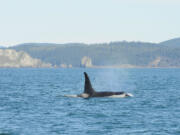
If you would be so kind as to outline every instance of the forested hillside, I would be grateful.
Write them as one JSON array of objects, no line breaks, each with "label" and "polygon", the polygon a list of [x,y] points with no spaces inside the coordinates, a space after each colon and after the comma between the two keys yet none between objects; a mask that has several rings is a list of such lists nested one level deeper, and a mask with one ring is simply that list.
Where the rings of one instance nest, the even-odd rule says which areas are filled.
[{"label": "forested hillside", "polygon": [[78,67],[83,66],[82,61],[84,57],[87,57],[90,64],[92,64],[88,66],[115,66],[119,67],[124,66],[124,67],[128,66],[137,67],[180,67],[180,38],[166,41],[158,44],[153,43],[135,42],[125,42],[127,41],[120,42],[116,42],[97,44],[87,44],[77,43],[61,44],[39,43],[31,43],[21,44],[10,48],[19,51],[25,51],[34,58],[40,59],[44,62],[50,63],[55,66],[60,66],[65,65],[66,67],[70,66],[71,67]]}]

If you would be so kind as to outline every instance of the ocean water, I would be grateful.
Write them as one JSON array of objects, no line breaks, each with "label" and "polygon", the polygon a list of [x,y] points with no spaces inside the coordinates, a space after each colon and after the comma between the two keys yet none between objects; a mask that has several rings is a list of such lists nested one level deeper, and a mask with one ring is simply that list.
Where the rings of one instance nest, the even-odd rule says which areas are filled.
[{"label": "ocean water", "polygon": [[[102,134],[111,135],[180,135],[180,69],[34,69],[28,68],[30,69],[0,69],[0,135],[98,135]],[[98,91],[123,91],[131,93],[135,96],[131,98],[94,98],[88,99],[63,97],[63,95],[74,94],[78,94],[83,92],[84,82],[83,72],[85,71],[88,73],[92,82],[93,87]]]}]

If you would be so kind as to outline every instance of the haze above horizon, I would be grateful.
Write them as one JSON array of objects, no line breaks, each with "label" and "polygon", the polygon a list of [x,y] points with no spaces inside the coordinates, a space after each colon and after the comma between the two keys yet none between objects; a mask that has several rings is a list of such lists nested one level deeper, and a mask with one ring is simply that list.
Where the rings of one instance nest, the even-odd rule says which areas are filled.
[{"label": "haze above horizon", "polygon": [[10,46],[21,43],[34,42],[60,43],[75,42],[82,42],[87,43],[119,41],[125,40],[130,41],[159,42],[180,36],[180,29],[178,29],[180,22],[179,14],[180,10],[180,1],[176,0],[127,0],[126,1],[120,0],[86,0],[88,1],[80,0],[55,0],[51,1],[37,0],[26,1],[22,0],[5,0],[7,1],[0,0],[0,46]]}]

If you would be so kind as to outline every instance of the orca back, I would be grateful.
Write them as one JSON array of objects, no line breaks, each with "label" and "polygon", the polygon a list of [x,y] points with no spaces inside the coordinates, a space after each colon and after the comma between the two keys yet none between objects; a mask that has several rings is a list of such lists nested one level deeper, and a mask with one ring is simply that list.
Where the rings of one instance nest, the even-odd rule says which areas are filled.
[{"label": "orca back", "polygon": [[100,92],[96,92],[93,88],[91,84],[91,82],[86,72],[84,72],[85,80],[84,89],[84,93],[77,96],[85,98],[96,97],[127,97],[132,95],[131,93],[131,95],[126,93],[122,91],[123,92],[114,92],[108,91]]}]

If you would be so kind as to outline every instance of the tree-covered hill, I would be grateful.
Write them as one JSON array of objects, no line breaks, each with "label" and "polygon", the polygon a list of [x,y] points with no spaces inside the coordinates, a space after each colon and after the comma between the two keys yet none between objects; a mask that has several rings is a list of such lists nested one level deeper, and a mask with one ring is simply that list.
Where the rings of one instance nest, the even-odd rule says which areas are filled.
[{"label": "tree-covered hill", "polygon": [[31,43],[21,44],[10,48],[19,51],[24,51],[31,55],[34,58],[40,59],[44,62],[50,63],[53,65],[59,66],[63,64],[70,65],[77,67],[82,66],[82,60],[85,56],[89,58],[91,63],[95,66],[115,66],[130,65],[136,67],[180,67],[180,45],[178,46],[180,39],[174,39],[174,42],[171,40],[159,43],[159,44],[152,43],[138,42],[125,42],[127,41],[119,42],[114,42],[98,44],[88,44],[76,43],[62,44],[40,43]]},{"label": "tree-covered hill", "polygon": [[160,43],[160,44],[168,46],[170,46],[173,47],[171,46],[178,47],[180,46],[180,38],[173,38],[175,39],[171,39]]}]

